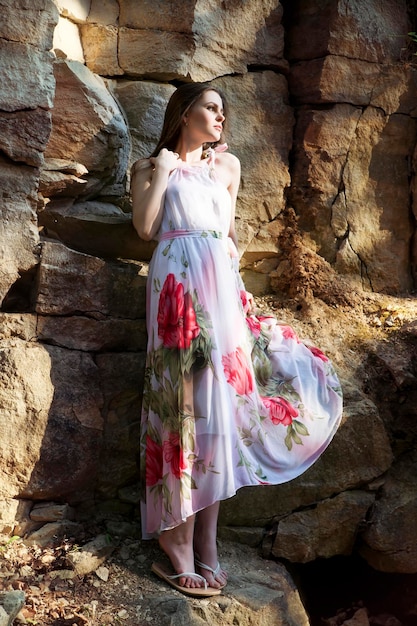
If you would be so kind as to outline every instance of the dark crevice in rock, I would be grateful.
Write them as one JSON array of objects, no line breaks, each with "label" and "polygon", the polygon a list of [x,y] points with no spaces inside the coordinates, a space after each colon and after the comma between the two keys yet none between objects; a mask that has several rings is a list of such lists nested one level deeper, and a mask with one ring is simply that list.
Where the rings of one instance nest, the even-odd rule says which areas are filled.
[{"label": "dark crevice in rock", "polygon": [[0,308],[1,312],[12,313],[25,313],[34,312],[36,282],[38,266],[36,266],[24,272],[20,273],[20,277],[12,285],[4,298]]},{"label": "dark crevice in rock", "polygon": [[361,608],[367,611],[370,625],[393,624],[401,624],[401,626],[417,626],[417,614],[415,610],[417,599],[417,574],[396,574],[380,572],[373,569],[359,556],[354,555],[348,557],[342,556],[318,560],[304,564],[285,563],[297,586],[309,617],[311,626],[335,626],[339,624],[358,622],[346,622]]},{"label": "dark crevice in rock", "polygon": [[[377,407],[391,441],[392,448],[396,462],[402,457],[416,449],[417,441],[416,410],[417,395],[415,382],[417,374],[417,348],[412,337],[408,338],[406,348],[401,348],[400,342],[393,337],[391,344],[385,344],[379,348],[377,352],[368,356],[364,366],[370,377],[365,386],[365,391],[372,399]],[[407,377],[401,382],[402,371],[407,371]]]},{"label": "dark crevice in rock", "polygon": [[281,65],[270,64],[270,65],[251,64],[247,66],[248,72],[261,72],[270,71],[287,76],[289,72],[287,68]]}]

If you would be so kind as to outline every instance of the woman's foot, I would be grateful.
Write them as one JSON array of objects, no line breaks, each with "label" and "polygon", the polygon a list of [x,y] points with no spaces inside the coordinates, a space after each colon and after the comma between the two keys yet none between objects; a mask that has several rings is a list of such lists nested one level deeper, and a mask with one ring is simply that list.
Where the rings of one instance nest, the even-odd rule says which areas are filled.
[{"label": "woman's foot", "polygon": [[[180,574],[184,572],[189,573],[195,572],[194,553],[193,546],[194,516],[192,516],[183,523],[173,529],[162,532],[159,538],[159,544],[161,548],[169,558],[175,574]],[[201,579],[191,576],[182,576],[176,580],[179,585],[190,589],[204,587],[204,583]]]},{"label": "woman's foot", "polygon": [[170,586],[186,595],[199,598],[210,597],[221,594],[221,590],[210,587],[208,587],[205,578],[195,573],[189,575],[192,579],[199,579],[203,582],[203,587],[197,587],[193,588],[189,587],[181,586],[175,580],[188,576],[187,574],[172,575],[170,567],[162,563],[152,562],[151,570],[160,578],[170,585]]},{"label": "woman's foot", "polygon": [[194,549],[196,561],[196,569],[199,574],[205,577],[209,586],[219,589],[227,585],[228,573],[219,566],[217,551],[217,522],[219,507],[219,502],[215,504],[197,513],[194,531]]},{"label": "woman's foot", "polygon": [[[227,584],[227,580],[228,576],[226,571],[222,569],[218,561],[215,568],[213,568],[207,564],[196,559],[195,563],[197,568],[201,575],[205,578],[209,585],[217,589],[221,589]],[[209,578],[213,582],[209,583]]]}]

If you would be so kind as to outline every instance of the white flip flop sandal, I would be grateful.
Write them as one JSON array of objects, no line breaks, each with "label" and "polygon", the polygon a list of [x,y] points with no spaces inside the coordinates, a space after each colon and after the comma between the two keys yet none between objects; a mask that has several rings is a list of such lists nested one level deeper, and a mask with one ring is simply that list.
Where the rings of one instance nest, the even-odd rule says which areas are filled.
[{"label": "white flip flop sandal", "polygon": [[[218,561],[215,569],[214,569],[198,560],[199,559],[195,559],[195,564],[199,567],[203,569],[205,569],[209,571],[213,574],[214,578],[218,575],[221,569],[220,563]],[[226,584],[226,583],[221,587],[222,589]]]},{"label": "white flip flop sandal", "polygon": [[[208,597],[220,595],[222,590],[207,586],[207,580],[202,576],[194,572],[186,572],[179,574],[170,574],[166,566],[160,563],[154,562],[151,567],[151,570],[160,578],[166,582],[175,589],[186,595],[194,597]],[[204,581],[204,587],[196,588],[190,588],[179,585],[175,580],[179,578],[184,577],[191,577]]]}]

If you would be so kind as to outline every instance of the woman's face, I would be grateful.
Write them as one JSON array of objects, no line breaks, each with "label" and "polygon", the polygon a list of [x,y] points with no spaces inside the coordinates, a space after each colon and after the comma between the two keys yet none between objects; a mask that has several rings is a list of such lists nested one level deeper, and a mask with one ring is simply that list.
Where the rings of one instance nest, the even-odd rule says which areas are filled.
[{"label": "woman's face", "polygon": [[189,133],[192,138],[202,143],[216,142],[220,140],[221,135],[225,118],[223,114],[223,105],[221,97],[216,91],[208,90],[203,93],[198,100],[192,107],[185,116],[184,121],[186,122],[185,131]]}]

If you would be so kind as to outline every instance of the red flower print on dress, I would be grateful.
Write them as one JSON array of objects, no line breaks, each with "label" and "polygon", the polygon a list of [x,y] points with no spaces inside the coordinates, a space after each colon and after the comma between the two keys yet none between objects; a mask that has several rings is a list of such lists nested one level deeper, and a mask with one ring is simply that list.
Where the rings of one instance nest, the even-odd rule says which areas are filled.
[{"label": "red flower print on dress", "polygon": [[256,339],[258,339],[261,333],[261,325],[259,321],[256,317],[252,316],[248,317],[246,317],[246,322],[249,329]]},{"label": "red flower print on dress", "polygon": [[150,487],[159,482],[162,478],[163,457],[162,452],[162,447],[158,444],[147,434],[146,441],[146,485]]},{"label": "red flower print on dress", "polygon": [[318,348],[317,347],[309,346],[309,350],[313,353],[313,355],[319,358],[323,361],[326,362],[329,360],[327,356]]},{"label": "red flower print on dress", "polygon": [[192,340],[198,336],[200,329],[196,319],[196,315],[190,293],[188,291],[184,296],[184,288],[182,284],[176,281],[174,274],[169,273],[165,281],[160,296],[159,301],[157,321],[158,321],[158,334],[161,338],[165,347],[185,349],[189,348]]},{"label": "red flower print on dress", "polygon": [[268,410],[272,421],[274,425],[282,424],[286,426],[291,425],[294,418],[298,416],[298,412],[286,399],[279,397],[262,397],[262,401],[264,405]]},{"label": "red flower print on dress", "polygon": [[242,348],[238,347],[236,351],[228,354],[222,357],[222,362],[228,383],[231,384],[239,395],[246,395],[252,392],[254,388],[252,374],[248,367],[245,355]]},{"label": "red flower print on dress", "polygon": [[187,348],[189,347],[192,340],[197,337],[200,332],[200,328],[198,324],[196,319],[196,315],[193,304],[192,297],[188,291],[184,296],[184,321],[183,325],[184,347]]},{"label": "red flower print on dress", "polygon": [[290,339],[294,340],[298,343],[300,343],[300,341],[296,333],[292,327],[286,325],[282,326],[281,325],[282,332],[284,339]]},{"label": "red flower print on dress", "polygon": [[249,301],[247,296],[247,292],[244,290],[240,290],[240,298],[244,313],[246,314],[248,311],[250,307]]},{"label": "red flower print on dress", "polygon": [[180,446],[179,437],[178,433],[174,433],[170,432],[168,440],[163,441],[163,450],[165,462],[171,464],[171,471],[177,479],[181,478],[183,472],[187,467],[185,460],[183,451]]}]

